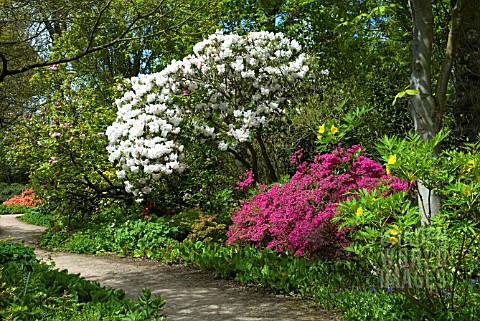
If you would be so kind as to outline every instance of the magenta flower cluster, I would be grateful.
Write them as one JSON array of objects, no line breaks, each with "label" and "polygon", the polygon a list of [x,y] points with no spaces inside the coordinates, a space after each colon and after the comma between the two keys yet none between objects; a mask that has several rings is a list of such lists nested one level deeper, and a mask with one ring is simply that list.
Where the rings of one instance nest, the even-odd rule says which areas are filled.
[{"label": "magenta flower cluster", "polygon": [[255,182],[253,171],[252,169],[247,169],[244,173],[243,175],[239,176],[240,181],[239,181],[235,184],[237,185],[236,189],[242,190],[249,187],[249,186]]},{"label": "magenta flower cluster", "polygon": [[[260,247],[264,247],[281,252],[286,251],[300,255],[306,254],[330,258],[336,257],[341,251],[342,247],[348,244],[344,231],[338,231],[337,224],[330,221],[336,214],[338,203],[354,196],[355,190],[362,189],[371,190],[381,184],[386,184],[392,190],[404,190],[408,188],[408,183],[386,174],[385,169],[378,163],[362,155],[364,151],[358,144],[347,150],[339,148],[330,153],[316,156],[311,163],[304,162],[298,165],[296,172],[288,182],[282,185],[276,184],[269,189],[256,194],[251,200],[243,202],[240,208],[235,211],[232,219],[234,223],[228,230],[228,243],[237,242],[243,243],[250,242]],[[297,160],[299,155],[295,155]]]}]

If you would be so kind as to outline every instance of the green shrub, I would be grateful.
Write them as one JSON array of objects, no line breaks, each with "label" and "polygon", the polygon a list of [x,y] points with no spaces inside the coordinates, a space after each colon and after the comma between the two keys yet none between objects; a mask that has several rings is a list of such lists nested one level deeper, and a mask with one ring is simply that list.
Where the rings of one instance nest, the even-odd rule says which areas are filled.
[{"label": "green shrub", "polygon": [[[446,137],[446,133],[440,133],[428,143],[421,142],[418,136],[412,135],[407,139],[384,138],[379,146],[379,150],[390,169],[396,176],[416,183],[411,185],[411,191],[391,194],[382,189],[360,192],[359,198],[352,198],[342,204],[342,213],[337,216],[343,227],[349,230],[353,243],[348,249],[370,264],[372,269],[379,277],[382,289],[389,287],[407,300],[418,316],[431,320],[471,320],[478,316],[480,303],[480,288],[478,284],[480,277],[480,269],[478,262],[480,255],[480,192],[479,171],[480,155],[478,151],[478,144],[465,151],[443,151],[436,157],[431,156],[432,149]],[[429,218],[427,224],[421,224],[417,195],[417,188],[419,180],[442,197],[442,211],[437,215]]]},{"label": "green shrub", "polygon": [[25,185],[19,183],[15,183],[9,184],[4,182],[0,182],[0,203],[2,203],[7,200],[16,195],[20,195],[22,192],[26,187]]},{"label": "green shrub", "polygon": [[215,221],[217,217],[216,215],[211,215],[205,214],[198,208],[198,218],[195,222],[191,227],[192,232],[187,237],[195,241],[212,242],[221,242],[226,240],[227,226],[226,224],[219,223]]},{"label": "green shrub", "polygon": [[191,231],[190,223],[193,219],[190,213],[183,213],[173,217],[159,217],[154,219],[142,220],[128,220],[124,222],[96,224],[90,227],[79,230],[73,227],[59,226],[55,225],[43,233],[40,243],[41,245],[55,248],[68,250],[77,253],[94,253],[115,252],[122,256],[128,255],[132,255],[136,257],[145,256],[150,257],[153,249],[157,247],[165,239],[184,240]]}]

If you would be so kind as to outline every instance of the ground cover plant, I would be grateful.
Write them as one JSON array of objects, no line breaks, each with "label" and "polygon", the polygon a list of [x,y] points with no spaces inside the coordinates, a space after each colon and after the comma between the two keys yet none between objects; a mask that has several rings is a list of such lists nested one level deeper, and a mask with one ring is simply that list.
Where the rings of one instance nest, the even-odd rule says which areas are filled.
[{"label": "ground cover plant", "polygon": [[25,247],[21,244],[0,241],[0,315],[3,320],[121,320],[129,319],[142,320],[167,320],[162,316],[163,299],[159,296],[152,298],[149,289],[145,289],[138,301],[125,298],[123,291],[102,288],[97,282],[90,282],[75,275],[68,274],[64,271],[52,270],[51,266],[36,260],[32,247]]},{"label": "ground cover plant", "polygon": [[19,219],[30,223],[31,224],[48,227],[54,219],[54,216],[48,213],[44,213],[40,207],[31,208],[33,207],[28,207],[24,209],[23,214]]},{"label": "ground cover plant", "polygon": [[19,204],[8,205],[0,204],[0,214],[19,214],[24,213],[28,211],[30,207]]}]

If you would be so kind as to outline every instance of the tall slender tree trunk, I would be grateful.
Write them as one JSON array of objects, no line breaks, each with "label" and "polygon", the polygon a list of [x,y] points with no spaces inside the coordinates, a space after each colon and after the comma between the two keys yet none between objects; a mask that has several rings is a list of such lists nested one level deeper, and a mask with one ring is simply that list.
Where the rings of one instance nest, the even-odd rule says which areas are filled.
[{"label": "tall slender tree trunk", "polygon": [[[437,81],[435,96],[433,95],[432,74],[432,48],[434,37],[434,20],[432,4],[432,0],[409,0],[412,15],[413,29],[412,58],[412,72],[410,82],[410,88],[419,92],[410,97],[411,111],[416,132],[425,142],[431,139],[441,130],[446,102],[447,89],[453,64],[459,43],[463,18],[464,5],[469,0],[457,0],[452,6],[452,20],[445,50],[444,60]],[[432,189],[427,187],[420,179],[418,183],[418,197],[422,224],[427,224],[432,216],[437,215],[441,208],[441,199]],[[432,157],[438,156],[439,147],[432,151]]]},{"label": "tall slender tree trunk", "polygon": [[[410,82],[410,88],[418,91],[418,94],[410,96],[410,109],[413,119],[416,133],[425,141],[429,141],[438,131],[438,125],[433,117],[436,106],[432,90],[431,60],[434,31],[434,22],[433,13],[430,0],[411,0],[410,4],[412,12],[413,28],[412,59],[412,72]],[[440,197],[430,189],[425,186],[422,181],[418,181],[418,197],[422,224],[426,224],[432,216],[439,213],[441,205]]]}]

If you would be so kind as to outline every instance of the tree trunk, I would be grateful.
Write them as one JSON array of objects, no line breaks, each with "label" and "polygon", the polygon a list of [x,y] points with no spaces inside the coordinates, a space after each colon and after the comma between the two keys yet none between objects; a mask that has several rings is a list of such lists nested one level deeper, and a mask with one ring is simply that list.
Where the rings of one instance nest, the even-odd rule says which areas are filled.
[{"label": "tree trunk", "polygon": [[[452,4],[451,17],[451,23],[444,55],[444,60],[437,81],[435,96],[433,96],[431,68],[432,46],[434,38],[434,21],[432,4],[431,0],[410,0],[410,7],[412,11],[413,29],[412,62],[412,70],[410,88],[419,91],[410,97],[411,107],[411,113],[414,120],[415,130],[424,141],[428,141],[441,130],[446,104],[447,90],[453,64],[459,45],[464,17],[464,8],[469,0],[458,0]],[[418,184],[418,197],[422,224],[427,224],[432,216],[437,215],[441,208],[441,199],[435,192],[426,186],[419,179]],[[439,154],[439,145],[432,152],[432,158]]]},{"label": "tree trunk", "polygon": [[[412,11],[413,29],[412,58],[412,71],[410,83],[410,88],[418,91],[418,94],[410,96],[410,110],[414,121],[415,131],[424,141],[428,141],[439,131],[439,124],[435,123],[434,113],[436,107],[435,100],[432,94],[431,60],[434,31],[434,21],[431,0],[413,0],[409,2]],[[440,197],[422,183],[422,181],[418,181],[418,197],[422,224],[428,223],[429,218],[439,213],[441,204]]]},{"label": "tree trunk", "polygon": [[470,0],[465,10],[465,19],[460,41],[457,58],[455,65],[455,97],[453,110],[455,122],[455,134],[461,143],[477,141],[480,130],[480,31],[480,0]]},{"label": "tree trunk", "polygon": [[268,182],[270,183],[277,182],[278,178],[275,170],[268,154],[268,152],[262,137],[262,132],[261,128],[257,131],[256,135],[256,139],[259,145],[261,153],[266,165],[268,174]]}]

